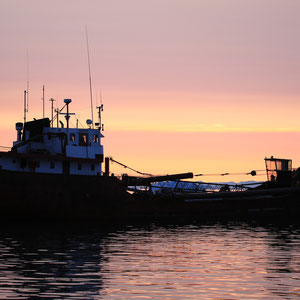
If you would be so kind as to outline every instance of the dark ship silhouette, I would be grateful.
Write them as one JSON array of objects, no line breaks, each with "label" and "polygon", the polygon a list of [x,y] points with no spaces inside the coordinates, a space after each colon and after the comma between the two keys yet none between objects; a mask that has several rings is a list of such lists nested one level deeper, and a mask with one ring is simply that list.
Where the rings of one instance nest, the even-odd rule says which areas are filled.
[{"label": "dark ship silhouette", "polygon": [[[198,183],[197,188],[183,187],[181,179],[193,178],[193,173],[188,173],[159,176],[123,176],[119,179],[109,172],[109,158],[105,157],[105,171],[101,170],[104,159],[103,148],[101,144],[102,134],[101,113],[103,106],[98,107],[99,122],[94,124],[92,120],[87,120],[87,128],[69,128],[69,120],[72,114],[68,110],[72,99],[64,99],[65,105],[52,119],[44,118],[27,122],[24,116],[24,123],[16,123],[17,138],[9,152],[0,152],[0,186],[1,190],[0,215],[2,220],[93,220],[104,222],[131,220],[163,219],[187,217],[200,219],[213,218],[272,216],[298,217],[300,210],[300,169],[292,169],[292,160],[273,158],[265,158],[268,180],[256,187],[246,186],[237,186],[226,184],[214,184],[214,188],[207,188],[208,184]],[[176,187],[160,188],[159,182],[174,182]],[[65,115],[66,127],[58,120],[60,113]],[[53,126],[56,120],[57,126]]]}]

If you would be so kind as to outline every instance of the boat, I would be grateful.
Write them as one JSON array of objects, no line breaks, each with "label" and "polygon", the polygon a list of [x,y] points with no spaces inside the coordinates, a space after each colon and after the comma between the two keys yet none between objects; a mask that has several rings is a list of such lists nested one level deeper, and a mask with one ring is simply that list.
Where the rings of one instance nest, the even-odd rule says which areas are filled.
[{"label": "boat", "polygon": [[[103,147],[101,143],[103,126],[101,122],[101,113],[103,106],[98,107],[99,122],[94,124],[89,118],[86,122],[86,128],[71,128],[69,120],[73,113],[68,112],[72,99],[64,99],[64,106],[53,118],[53,110],[51,121],[49,118],[35,119],[31,121],[26,121],[26,114],[24,114],[24,123],[20,122],[16,123],[17,138],[10,150],[0,152],[0,186],[1,190],[0,213],[1,218],[18,219],[63,219],[100,218],[107,215],[108,211],[111,212],[121,199],[125,201],[129,195],[119,179],[114,176],[109,176],[109,165],[106,166],[106,173],[102,169],[102,164],[104,160]],[[65,116],[66,126],[58,119],[61,114]]]},{"label": "boat", "polygon": [[[16,123],[16,140],[9,151],[0,151],[0,187],[1,191],[0,210],[1,220],[93,220],[105,222],[139,219],[144,220],[148,219],[191,218],[204,219],[214,217],[242,217],[256,215],[280,215],[300,217],[300,169],[292,169],[292,160],[276,158],[265,158],[267,174],[267,181],[255,187],[240,186],[238,190],[227,184],[214,184],[219,190],[204,188],[204,182],[198,182],[197,188],[193,190],[180,188],[183,179],[193,178],[193,172],[158,176],[129,176],[125,174],[120,178],[109,172],[109,161],[118,162],[104,155],[103,148],[101,143],[103,127],[101,123],[101,113],[103,106],[98,107],[98,122],[88,119],[85,128],[71,128],[69,121],[73,113],[68,112],[72,99],[64,99],[64,107],[51,117],[26,121],[26,112],[24,108],[24,122]],[[176,182],[176,188],[168,188],[166,193],[157,193],[159,182]],[[60,115],[64,115],[65,123],[58,119]],[[256,175],[253,170],[250,175]],[[105,163],[104,172],[102,167]]]},{"label": "boat", "polygon": [[[158,179],[152,177],[144,178],[126,177],[126,181],[131,182],[132,188],[138,197],[144,194],[151,198],[150,204],[144,210],[149,216],[154,215],[166,218],[170,217],[181,218],[194,218],[198,220],[213,219],[241,219],[249,218],[253,219],[270,217],[274,218],[299,220],[300,212],[300,168],[292,168],[292,160],[288,159],[276,158],[272,156],[265,158],[267,181],[260,183],[240,184],[193,182],[182,182],[178,180],[173,181],[174,184],[165,184],[161,185],[157,184]],[[252,171],[248,173],[255,177],[257,171]]]}]

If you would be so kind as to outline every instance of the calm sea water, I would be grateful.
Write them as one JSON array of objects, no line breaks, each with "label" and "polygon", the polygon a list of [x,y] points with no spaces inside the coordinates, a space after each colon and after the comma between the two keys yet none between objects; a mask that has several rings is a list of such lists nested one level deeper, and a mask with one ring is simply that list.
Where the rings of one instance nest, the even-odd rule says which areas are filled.
[{"label": "calm sea water", "polygon": [[248,223],[233,223],[221,224],[208,224],[161,225],[153,224],[145,226],[137,225],[104,228],[100,225],[79,224],[72,226],[64,224],[32,225],[20,224],[16,226],[1,224],[0,235],[0,299],[35,299],[39,298],[60,299],[300,299],[300,226],[294,224],[280,225]]}]

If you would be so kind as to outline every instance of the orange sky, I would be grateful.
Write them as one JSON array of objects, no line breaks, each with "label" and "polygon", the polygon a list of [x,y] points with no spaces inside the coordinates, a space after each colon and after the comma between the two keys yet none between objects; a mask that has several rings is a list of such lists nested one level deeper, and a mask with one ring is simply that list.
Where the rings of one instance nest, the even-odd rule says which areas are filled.
[{"label": "orange sky", "polygon": [[[90,115],[87,60],[85,38],[85,25],[89,31],[94,103],[98,103],[101,88],[105,108],[104,115],[105,128],[103,144],[106,154],[141,171],[159,174],[191,171],[198,173],[244,172],[264,168],[263,157],[271,155],[292,158],[295,166],[299,166],[300,102],[300,20],[298,15],[300,4],[299,0],[248,0],[209,1],[201,0],[154,0],[150,2],[133,0],[124,1],[116,0],[107,2],[72,0],[36,1],[2,0],[0,4],[1,61],[0,82],[0,127],[1,145],[10,145],[15,136],[14,123],[23,119],[23,92],[26,87],[27,73],[26,52],[29,56],[30,102],[28,119],[42,116],[42,85],[46,86],[47,111],[50,115],[49,97],[54,97],[61,108],[64,98],[73,98],[72,108],[83,124]],[[254,179],[250,177],[238,177],[210,177],[201,179],[217,181]],[[114,165],[112,170],[118,173],[125,171]]]}]

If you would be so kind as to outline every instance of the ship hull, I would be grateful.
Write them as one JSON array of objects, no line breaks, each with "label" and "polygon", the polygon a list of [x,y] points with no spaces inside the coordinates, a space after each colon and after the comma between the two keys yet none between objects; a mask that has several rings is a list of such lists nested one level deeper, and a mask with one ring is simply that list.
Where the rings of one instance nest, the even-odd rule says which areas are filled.
[{"label": "ship hull", "polygon": [[0,187],[1,191],[0,210],[1,219],[6,219],[49,220],[54,219],[65,220],[72,219],[76,220],[81,219],[100,219],[115,215],[119,210],[120,203],[128,201],[130,196],[117,178],[113,177],[47,174],[15,172],[0,170]]},{"label": "ship hull", "polygon": [[130,195],[117,177],[100,176],[88,176],[47,174],[12,172],[0,170],[0,179],[1,198],[0,203],[0,214],[1,220],[28,220],[32,221],[47,220],[60,220],[64,221],[75,220],[88,220],[106,223],[133,220],[145,221],[154,220],[165,220],[194,219],[198,220],[221,219],[270,217],[299,218],[300,214],[300,190],[295,188],[287,189],[261,190],[261,191],[234,193],[235,192],[207,194],[173,194],[155,197],[150,194]]}]

